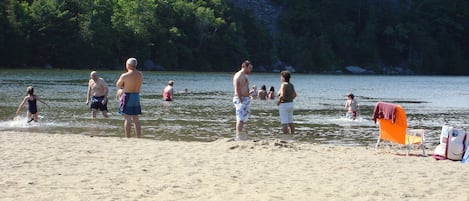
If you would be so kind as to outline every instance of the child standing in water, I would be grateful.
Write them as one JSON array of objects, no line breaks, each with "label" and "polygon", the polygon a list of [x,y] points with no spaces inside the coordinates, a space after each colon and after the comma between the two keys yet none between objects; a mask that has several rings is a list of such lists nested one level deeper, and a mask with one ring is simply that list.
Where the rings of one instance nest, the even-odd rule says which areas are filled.
[{"label": "child standing in water", "polygon": [[249,92],[251,99],[257,99],[258,97],[258,93],[256,85],[253,85],[251,92],[250,90]]},{"label": "child standing in water", "polygon": [[29,123],[34,120],[36,123],[38,120],[38,114],[37,105],[37,101],[39,101],[44,104],[48,107],[50,108],[50,106],[39,98],[38,96],[34,94],[34,89],[32,86],[28,86],[30,87],[27,87],[27,94],[20,105],[19,106],[16,112],[16,115],[18,115],[21,109],[26,103],[27,101],[28,105],[28,110],[27,114],[28,122]]},{"label": "child standing in water", "polygon": [[351,119],[354,120],[356,119],[358,108],[358,102],[354,99],[354,95],[351,93],[350,92],[347,96],[347,99],[345,103],[345,110],[347,111],[346,116],[346,117]]}]

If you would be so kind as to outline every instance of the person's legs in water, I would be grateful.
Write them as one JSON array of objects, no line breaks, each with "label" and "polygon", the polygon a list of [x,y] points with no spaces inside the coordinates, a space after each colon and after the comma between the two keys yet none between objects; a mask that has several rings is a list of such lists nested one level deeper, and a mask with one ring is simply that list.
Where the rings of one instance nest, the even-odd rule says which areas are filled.
[{"label": "person's legs in water", "polygon": [[294,134],[295,131],[293,123],[293,103],[291,102],[287,102],[289,103],[281,103],[279,106],[279,114],[282,127],[282,130],[284,134]]},{"label": "person's legs in water", "polygon": [[101,111],[103,116],[106,118],[108,117],[107,112],[108,112],[107,105],[107,99],[105,100],[101,100],[100,105],[100,111]]},{"label": "person's legs in water", "polygon": [[282,124],[282,130],[284,134],[288,134],[289,133],[289,129],[288,124]]},{"label": "person's legs in water", "polygon": [[33,117],[33,116],[28,110],[27,115],[28,122],[27,120],[28,124],[29,123],[34,120]]},{"label": "person's legs in water", "polygon": [[38,113],[36,113],[34,114],[33,115],[34,122],[38,122]]},{"label": "person's legs in water", "polygon": [[97,114],[97,109],[93,109],[95,108],[91,109],[91,115],[93,119],[95,119]]},{"label": "person's legs in water", "polygon": [[108,117],[107,110],[103,110],[102,113],[103,116],[107,118]]},{"label": "person's legs in water", "polygon": [[249,117],[250,113],[250,98],[248,97],[243,97],[242,103],[241,104],[239,99],[238,101],[238,97],[233,97],[233,102],[236,108],[236,133],[235,140],[247,140],[248,136],[247,137],[247,133],[245,130],[245,125]]},{"label": "person's legs in water", "polygon": [[124,114],[124,119],[125,117],[124,124],[125,135],[128,139],[129,138],[131,137],[130,133],[131,127],[131,116],[129,115]]},{"label": "person's legs in water", "polygon": [[295,132],[294,123],[289,123],[288,126],[289,126],[289,130],[290,134],[294,134]]},{"label": "person's legs in water", "polygon": [[247,140],[247,133],[244,128],[245,124],[243,121],[237,121],[236,126],[236,135],[235,140]]},{"label": "person's legs in water", "polygon": [[137,115],[132,115],[132,119],[134,123],[135,127],[135,129],[136,137],[139,138],[141,137],[141,125],[139,120],[139,116]]},{"label": "person's legs in water", "polygon": [[292,123],[288,123],[286,124],[282,124],[282,130],[284,134],[294,134],[295,132],[294,124]]},{"label": "person's legs in water", "polygon": [[244,126],[244,122],[240,121],[237,121],[236,124],[236,135],[242,131]]}]

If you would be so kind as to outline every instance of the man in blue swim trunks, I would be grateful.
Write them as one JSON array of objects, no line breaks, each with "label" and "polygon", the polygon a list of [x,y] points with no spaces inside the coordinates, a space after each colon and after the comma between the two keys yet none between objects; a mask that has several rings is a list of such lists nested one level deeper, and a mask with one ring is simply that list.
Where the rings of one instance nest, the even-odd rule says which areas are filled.
[{"label": "man in blue swim trunks", "polygon": [[249,60],[245,60],[242,64],[240,70],[234,75],[233,79],[234,93],[233,102],[235,106],[236,110],[236,135],[235,140],[247,140],[247,132],[244,131],[244,125],[247,121],[249,117],[250,113],[250,103],[249,82],[248,75],[252,70],[253,67]]},{"label": "man in blue swim trunks", "polygon": [[141,113],[140,99],[139,92],[140,92],[143,80],[143,74],[136,69],[137,65],[137,60],[134,58],[129,58],[126,62],[126,66],[127,72],[122,74],[116,84],[119,89],[122,89],[123,93],[120,99],[120,103],[119,112],[124,115],[124,123],[125,137],[130,138],[131,124],[132,120],[135,125],[135,132],[137,138],[141,137],[141,125],[139,120],[139,116]]},{"label": "man in blue swim trunks", "polygon": [[108,93],[108,86],[104,80],[103,78],[99,77],[96,71],[92,71],[90,74],[90,79],[88,85],[87,95],[86,102],[87,106],[90,102],[91,98],[91,102],[90,106],[91,110],[92,118],[96,118],[96,114],[98,110],[102,111],[102,113],[104,117],[108,117],[107,112],[108,111],[107,107],[108,97],[107,99]]}]

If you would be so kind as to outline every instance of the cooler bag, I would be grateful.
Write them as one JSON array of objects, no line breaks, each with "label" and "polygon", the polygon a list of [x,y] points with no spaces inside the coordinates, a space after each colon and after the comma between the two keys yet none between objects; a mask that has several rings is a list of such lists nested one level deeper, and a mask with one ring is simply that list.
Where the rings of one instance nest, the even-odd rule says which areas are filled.
[{"label": "cooler bag", "polygon": [[440,143],[435,149],[433,156],[435,159],[439,159],[462,160],[464,154],[466,149],[466,133],[464,130],[451,127],[447,126],[443,126],[440,136]]}]

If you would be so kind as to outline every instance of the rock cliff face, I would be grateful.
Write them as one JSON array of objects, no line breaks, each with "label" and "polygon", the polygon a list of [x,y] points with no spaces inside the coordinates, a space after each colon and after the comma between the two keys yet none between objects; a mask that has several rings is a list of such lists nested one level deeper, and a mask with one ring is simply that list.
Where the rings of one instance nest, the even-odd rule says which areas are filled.
[{"label": "rock cliff face", "polygon": [[253,17],[266,26],[269,30],[273,38],[277,38],[278,32],[278,23],[279,17],[283,10],[283,8],[279,6],[274,4],[268,0],[228,0],[233,3],[234,7],[251,11]]}]

